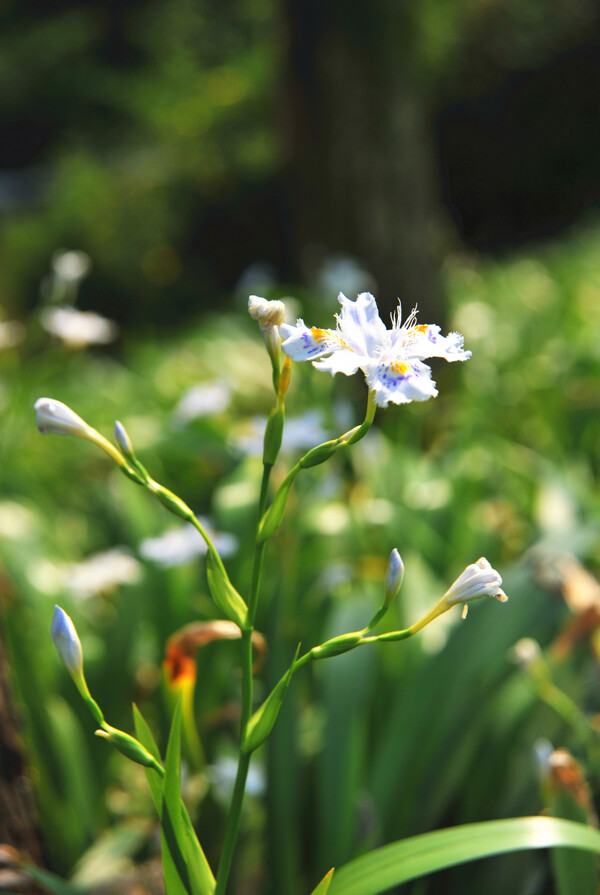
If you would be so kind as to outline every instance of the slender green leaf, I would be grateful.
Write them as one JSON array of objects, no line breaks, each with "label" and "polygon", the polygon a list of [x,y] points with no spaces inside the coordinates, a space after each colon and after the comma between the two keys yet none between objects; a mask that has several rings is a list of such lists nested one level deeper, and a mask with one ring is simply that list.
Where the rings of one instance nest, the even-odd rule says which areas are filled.
[{"label": "slender green leaf", "polygon": [[424,834],[385,846],[355,859],[338,870],[327,895],[377,895],[412,879],[459,864],[481,858],[517,850],[562,847],[578,848],[600,854],[600,832],[586,825],[549,817],[535,816],[470,824]]},{"label": "slender green leaf", "polygon": [[[176,859],[172,852],[170,844],[165,834],[164,828],[161,822],[162,863],[165,887],[167,895],[187,895],[187,891],[178,871]],[[135,704],[133,708],[134,724],[137,737],[156,759],[160,759],[160,752],[149,727]],[[162,814],[163,788],[163,781],[152,769],[145,769],[148,782],[154,804],[160,819]]]},{"label": "slender green leaf", "polygon": [[[143,717],[135,704],[133,704],[133,718],[136,735],[139,740],[158,761],[162,761],[158,747],[149,726]],[[146,768],[146,775],[154,804],[159,817],[162,800],[163,782],[156,772],[148,768]]]},{"label": "slender green leaf", "polygon": [[313,891],[310,895],[327,895],[333,876],[334,868],[332,868],[321,881]]},{"label": "slender green leaf", "polygon": [[182,801],[181,805],[183,822],[187,835],[187,854],[188,860],[194,869],[193,876],[199,881],[201,895],[211,895],[215,887],[215,878],[194,829],[186,807]]},{"label": "slender green leaf", "polygon": [[[184,803],[180,801],[182,819],[187,838],[187,850],[188,857],[198,869],[197,874],[204,887],[201,892],[211,893],[214,888],[215,880],[210,867],[195,832]],[[160,761],[160,753],[149,726],[135,705],[133,706],[134,722],[137,737],[153,756]],[[162,802],[163,782],[153,770],[147,769],[146,773],[155,806],[160,817]],[[165,876],[172,875],[171,871],[175,869],[175,863],[163,833],[163,857]]]},{"label": "slender green leaf", "polygon": [[181,783],[180,766],[181,744],[181,702],[178,700],[172,720],[165,761],[165,772],[161,810],[161,819],[163,831],[166,840],[184,890],[189,895],[195,895],[192,891],[192,887],[185,855],[186,832],[182,821],[180,805],[181,796],[180,789]]},{"label": "slender green leaf", "polygon": [[84,889],[78,887],[48,871],[35,867],[23,864],[22,869],[45,889],[54,895],[82,895]]}]

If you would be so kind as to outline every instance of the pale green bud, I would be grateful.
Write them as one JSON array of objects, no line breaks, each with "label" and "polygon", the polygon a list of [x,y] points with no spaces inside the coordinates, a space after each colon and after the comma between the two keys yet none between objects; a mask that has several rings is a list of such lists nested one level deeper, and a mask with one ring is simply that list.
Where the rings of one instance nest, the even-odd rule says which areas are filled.
[{"label": "pale green bud", "polygon": [[385,606],[388,607],[400,589],[404,575],[404,564],[397,548],[395,548],[391,551],[385,582]]},{"label": "pale green bud", "polygon": [[172,513],[188,521],[193,513],[184,501],[168,489],[150,480],[145,484],[155,495],[162,504]]},{"label": "pale green bud", "polygon": [[218,607],[227,618],[235,622],[243,630],[246,625],[248,609],[246,603],[231,583],[225,571],[215,558],[210,550],[207,557],[207,580],[212,597]]},{"label": "pale green bud", "polygon": [[131,760],[146,767],[152,768],[162,775],[164,775],[164,770],[159,763],[137,739],[122,731],[114,728],[105,722],[102,727],[95,731],[96,735],[107,740],[119,751]]},{"label": "pale green bud", "polygon": [[318,646],[311,649],[310,654],[311,658],[317,660],[329,658],[340,655],[353,649],[359,644],[362,639],[362,632],[353,632],[333,638]]},{"label": "pale green bud", "polygon": [[145,485],[150,482],[150,477],[146,469],[137,459],[131,439],[124,426],[120,421],[116,421],[114,428],[114,438],[121,452],[128,462],[127,466],[122,467],[122,471],[138,484]]},{"label": "pale green bud", "polygon": [[72,620],[68,614],[59,606],[55,604],[51,628],[51,635],[60,658],[66,668],[72,676],[80,677],[83,669],[83,657],[81,643]]},{"label": "pale green bud", "polygon": [[257,538],[257,543],[262,543],[272,536],[277,529],[283,517],[285,510],[292,480],[291,477],[289,481],[282,483],[274,498],[272,503],[264,515],[260,523]]},{"label": "pale green bud", "polygon": [[252,716],[247,725],[242,746],[242,750],[247,753],[251,753],[261,745],[269,735],[277,718],[287,688],[291,679],[300,647],[298,646],[294,660],[289,668],[262,704]]},{"label": "pale green bud", "polygon": [[55,605],[51,628],[51,634],[60,658],[71,676],[79,692],[98,724],[104,723],[104,718],[101,709],[91,696],[84,676],[82,647],[75,627],[69,615],[59,606]]},{"label": "pale green bud", "polygon": [[264,439],[263,460],[263,464],[272,466],[275,462],[281,446],[283,431],[285,414],[283,405],[279,402],[271,411],[267,420]]},{"label": "pale green bud", "polygon": [[404,564],[396,547],[391,552],[385,580],[385,596],[383,604],[374,615],[370,621],[365,631],[370,631],[377,625],[386,614],[390,605],[400,588],[404,575]]},{"label": "pale green bud", "polygon": [[126,458],[130,459],[130,458],[134,457],[134,450],[132,442],[123,424],[117,420],[114,427],[114,437],[118,446]]},{"label": "pale green bud", "polygon": [[339,446],[339,441],[335,440],[331,440],[315,447],[309,451],[300,459],[299,464],[301,468],[309,468],[321,464],[331,457]]}]

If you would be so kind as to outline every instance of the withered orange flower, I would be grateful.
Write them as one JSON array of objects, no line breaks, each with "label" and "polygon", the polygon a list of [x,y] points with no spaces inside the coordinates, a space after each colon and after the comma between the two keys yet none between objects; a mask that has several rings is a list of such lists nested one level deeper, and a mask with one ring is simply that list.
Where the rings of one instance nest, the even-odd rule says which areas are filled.
[{"label": "withered orange flower", "polygon": [[[196,655],[199,649],[207,644],[216,640],[231,640],[240,638],[241,634],[239,627],[233,621],[221,620],[214,620],[206,622],[193,622],[183,627],[169,638],[166,645],[163,666],[167,682],[173,688],[194,687],[197,670]],[[252,632],[252,642],[256,655],[255,672],[262,664],[266,654],[266,643],[264,637],[257,631]]]}]

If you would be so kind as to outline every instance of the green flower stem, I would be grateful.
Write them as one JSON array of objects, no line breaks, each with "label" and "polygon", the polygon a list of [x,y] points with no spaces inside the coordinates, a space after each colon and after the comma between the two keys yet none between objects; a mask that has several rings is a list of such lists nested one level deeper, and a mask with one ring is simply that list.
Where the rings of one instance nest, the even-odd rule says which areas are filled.
[{"label": "green flower stem", "polygon": [[144,486],[161,501],[168,510],[179,517],[184,519],[194,526],[205,542],[209,552],[220,569],[226,576],[226,571],[223,562],[212,541],[208,533],[189,506],[180,498],[158,483],[149,478],[147,482],[144,482]]},{"label": "green flower stem", "polygon": [[371,428],[376,410],[375,393],[369,390],[366,414],[363,423],[343,434],[337,438],[317,446],[308,451],[292,468],[282,482],[268,510],[261,517],[257,532],[257,541],[261,543],[269,539],[277,529],[283,517],[290,488],[295,478],[300,471],[323,463],[339,450],[357,442],[363,438]]},{"label": "green flower stem", "polygon": [[[255,543],[254,558],[248,604],[247,623],[241,634],[242,700],[240,734],[240,743],[243,741],[252,712],[253,690],[253,673],[252,636],[258,601],[266,541]],[[230,871],[240,824],[242,806],[251,754],[240,750],[234,791],[228,815],[222,852],[217,873],[215,895],[224,895]],[[265,512],[272,464],[264,464],[258,506],[257,527]]]},{"label": "green flower stem", "polygon": [[214,895],[225,895],[226,887],[231,867],[236,842],[239,830],[241,812],[251,755],[250,753],[241,752],[239,760],[233,795],[228,816],[223,846],[217,874]]},{"label": "green flower stem", "polygon": [[[282,483],[271,505],[279,503],[281,507],[278,520],[260,535],[265,517],[267,496],[272,464],[264,464],[258,510],[258,523],[248,607],[247,623],[242,632],[242,687],[241,742],[243,742],[251,715],[253,690],[252,673],[252,632],[256,613],[266,541],[275,531],[283,514],[289,489],[295,477],[301,469],[322,462],[339,449],[357,442],[367,434],[373,422],[376,409],[374,393],[369,391],[367,409],[363,423],[331,442],[310,451],[292,468]],[[227,820],[224,843],[218,870],[214,895],[224,895],[229,875],[240,823],[242,805],[251,753],[241,750],[233,795]],[[290,676],[299,667],[311,658],[310,652],[300,659],[296,659],[286,674]],[[316,462],[310,462],[309,455],[314,455],[323,447],[323,454],[315,457]]]},{"label": "green flower stem", "polygon": [[103,725],[105,721],[103,714],[97,702],[93,698],[90,693],[85,680],[81,675],[81,681],[75,680],[76,685],[85,703],[95,720],[99,725]]}]

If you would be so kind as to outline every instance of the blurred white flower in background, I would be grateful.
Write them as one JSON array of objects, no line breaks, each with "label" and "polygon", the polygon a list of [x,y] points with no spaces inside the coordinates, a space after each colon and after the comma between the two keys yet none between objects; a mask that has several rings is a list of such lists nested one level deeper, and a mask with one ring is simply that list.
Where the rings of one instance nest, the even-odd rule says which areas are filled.
[{"label": "blurred white flower in background", "polygon": [[[207,550],[206,544],[194,526],[189,524],[170,529],[161,536],[146,539],[140,544],[139,551],[141,556],[145,559],[155,563],[163,568],[168,568],[190,562],[206,554]],[[224,558],[230,556],[237,550],[238,544],[237,538],[229,533],[215,532],[208,521],[204,518],[198,517],[204,528],[208,531],[218,553]]]},{"label": "blurred white flower in background", "polygon": [[[322,424],[320,412],[312,409],[299,416],[286,418],[281,449],[281,454],[290,453],[299,450],[311,448],[327,440],[330,436]],[[252,456],[261,456],[263,449],[263,439],[266,422],[266,417],[254,417],[250,420],[245,422],[239,432],[232,437],[232,443],[234,447],[243,453]]]},{"label": "blurred white flower in background", "polygon": [[68,565],[66,572],[66,587],[76,596],[84,599],[99,594],[109,592],[120,585],[137,583],[140,579],[142,574],[142,567],[125,547],[117,547],[108,551],[96,554],[79,563]]},{"label": "blurred white flower in background", "polygon": [[14,347],[22,342],[25,337],[25,328],[22,323],[15,321],[2,321],[0,324],[0,350]]},{"label": "blurred white flower in background", "polygon": [[80,285],[92,270],[92,261],[89,255],[83,251],[59,249],[53,253],[51,260],[51,272],[43,278],[40,284],[40,290],[43,301],[54,304],[65,303],[73,305],[76,301]]},{"label": "blurred white flower in background", "polygon": [[37,532],[39,522],[39,518],[35,512],[19,503],[11,500],[0,501],[0,538],[3,540],[12,540],[16,541],[23,540],[32,536]]},{"label": "blurred white flower in background", "polygon": [[175,421],[184,424],[198,418],[217,414],[227,409],[231,400],[232,390],[225,380],[216,379],[209,382],[198,384],[191,387],[185,392],[176,407],[173,414]]},{"label": "blurred white flower in background", "polygon": [[245,301],[248,293],[253,292],[267,292],[275,286],[277,281],[276,271],[274,266],[270,262],[258,260],[250,264],[241,274],[235,286],[235,290]]},{"label": "blurred white flower in background", "polygon": [[43,309],[40,317],[42,325],[46,331],[60,339],[64,344],[71,348],[80,349],[92,344],[107,344],[113,341],[118,337],[119,329],[116,323],[94,312],[88,311],[81,311],[68,306],[57,306]]},{"label": "blurred white flower in background", "polygon": [[[207,767],[206,772],[209,782],[214,786],[216,799],[224,804],[228,803],[233,792],[237,771],[238,760],[230,756],[222,756],[213,764]],[[254,760],[250,766],[247,778],[245,792],[251,796],[263,796],[265,789],[265,775],[263,767]]]},{"label": "blurred white flower in background", "polygon": [[328,294],[339,292],[354,294],[372,290],[377,287],[373,276],[353,257],[341,254],[335,254],[326,258],[319,268],[316,277],[316,286]]},{"label": "blurred white flower in background", "polygon": [[92,263],[90,256],[85,252],[78,250],[68,250],[60,249],[53,253],[52,260],[52,268],[56,277],[65,282],[70,283],[77,283],[84,279],[91,271]]}]

